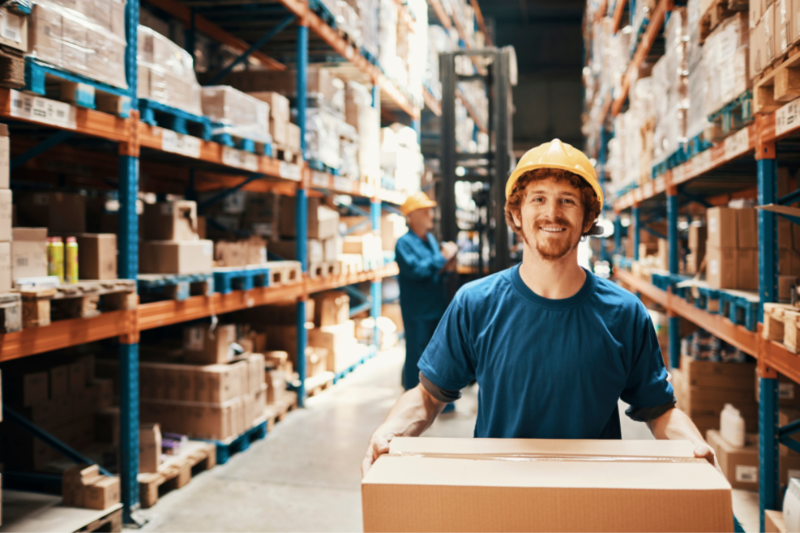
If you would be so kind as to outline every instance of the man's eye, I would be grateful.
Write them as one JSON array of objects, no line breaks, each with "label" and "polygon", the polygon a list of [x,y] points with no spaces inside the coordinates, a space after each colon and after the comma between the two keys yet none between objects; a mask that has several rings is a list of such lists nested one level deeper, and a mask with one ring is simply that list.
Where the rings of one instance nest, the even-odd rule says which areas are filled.
[{"label": "man's eye", "polygon": [[564,199],[563,202],[566,203],[574,204],[574,201],[571,199]]}]

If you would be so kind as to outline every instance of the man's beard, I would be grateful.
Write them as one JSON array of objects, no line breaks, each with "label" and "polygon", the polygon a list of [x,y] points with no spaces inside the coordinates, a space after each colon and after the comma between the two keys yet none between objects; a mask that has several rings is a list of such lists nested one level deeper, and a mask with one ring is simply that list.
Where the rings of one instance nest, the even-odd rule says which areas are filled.
[{"label": "man's beard", "polygon": [[[523,228],[523,239],[528,246],[531,246],[531,239],[528,238],[528,232],[535,236],[538,231],[538,227],[550,224],[556,224],[567,229],[561,234],[554,234],[560,236],[557,238],[546,238],[543,234],[542,238],[533,238],[532,241],[536,250],[543,259],[547,261],[555,261],[560,260],[578,246],[581,237],[579,233],[573,240],[572,236],[574,229],[571,223],[564,218],[558,217],[554,220],[535,220],[526,232]],[[547,233],[542,230],[541,233]]]}]

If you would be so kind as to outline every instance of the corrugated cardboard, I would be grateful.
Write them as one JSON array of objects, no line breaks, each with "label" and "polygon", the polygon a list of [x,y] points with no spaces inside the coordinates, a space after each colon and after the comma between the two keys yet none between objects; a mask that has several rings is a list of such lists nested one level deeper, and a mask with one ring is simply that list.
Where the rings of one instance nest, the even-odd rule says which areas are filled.
[{"label": "corrugated cardboard", "polygon": [[261,92],[253,92],[247,93],[251,96],[268,103],[270,107],[269,108],[270,117],[280,119],[286,122],[290,121],[290,106],[288,98],[276,92],[265,91]]},{"label": "corrugated cardboard", "polygon": [[[758,491],[759,469],[758,434],[748,434],[746,446],[742,448],[734,447],[724,439],[717,430],[708,430],[706,437],[708,444],[714,449],[720,469],[731,484],[732,488]],[[800,475],[800,455],[780,455],[779,477],[781,485],[787,484],[791,471],[797,471]]]},{"label": "corrugated cardboard", "polygon": [[27,407],[47,402],[48,400],[49,381],[47,371],[42,372],[28,373],[23,375],[22,382],[23,394],[22,392],[23,401],[23,405]]},{"label": "corrugated cardboard", "polygon": [[735,248],[719,248],[710,244],[711,240],[709,237],[709,245],[706,251],[706,281],[710,287],[720,289],[734,289],[738,288],[738,278],[737,269],[739,262],[739,251]]},{"label": "corrugated cardboard", "polygon": [[718,248],[738,248],[737,220],[738,218],[736,209],[724,207],[715,207],[708,209],[706,213],[707,219],[707,224],[708,246]]},{"label": "corrugated cardboard", "polygon": [[782,513],[781,511],[765,510],[764,515],[764,529],[765,533],[787,533]]},{"label": "corrugated cardboard", "polygon": [[181,241],[198,240],[197,229],[197,207],[195,201],[180,200],[171,202],[165,202],[154,204],[145,204],[142,220],[144,227],[144,238],[148,240]]},{"label": "corrugated cardboard", "polygon": [[340,324],[350,320],[349,312],[350,308],[349,304],[350,300],[349,296],[343,291],[331,291],[329,292],[319,293],[312,295],[315,302],[315,315],[314,322],[317,327]]},{"label": "corrugated cardboard", "polygon": [[[0,242],[7,242],[11,240],[12,234],[12,214],[13,210],[12,203],[12,191],[8,189],[6,184],[6,188],[0,188]],[[0,139],[6,138],[8,137],[0,137]]]},{"label": "corrugated cardboard", "polygon": [[[322,204],[318,198],[308,198],[308,239],[326,239],[338,235],[339,216],[338,212]],[[296,237],[295,210],[295,201],[294,197],[281,196],[280,203],[279,234],[284,237]]]},{"label": "corrugated cardboard", "polygon": [[[740,249],[758,249],[758,224],[757,209],[743,208],[734,210],[736,214],[736,223],[737,247]],[[723,221],[728,217],[722,217]]]},{"label": "corrugated cardboard", "polygon": [[[0,34],[0,44],[10,47],[23,52],[28,52],[28,17],[22,14],[12,11],[4,7],[0,11],[0,27],[4,29]],[[8,149],[8,144],[6,144],[6,152]],[[8,142],[6,134],[6,143]],[[8,160],[6,158],[6,166]]]},{"label": "corrugated cardboard", "polygon": [[79,279],[102,280],[117,279],[117,243],[115,234],[82,234],[77,237],[79,265]]},{"label": "corrugated cardboard", "polygon": [[162,442],[160,427],[158,423],[150,423],[146,424],[140,424],[139,431],[139,472],[146,473],[156,473],[160,464],[161,450],[161,440]]},{"label": "corrugated cardboard", "polygon": [[121,497],[121,490],[120,479],[117,477],[103,477],[86,488],[85,503],[85,507],[89,509],[103,510],[120,503]]},{"label": "corrugated cardboard", "polygon": [[[724,531],[733,528],[730,486],[710,464],[693,458],[692,445],[686,441],[566,441],[511,439],[469,439],[397,438],[392,441],[390,453],[379,458],[362,482],[362,506],[365,531]],[[615,460],[638,456],[642,461]],[[515,461],[501,460],[509,456],[517,456]]]},{"label": "corrugated cardboard", "polygon": [[184,358],[186,362],[207,365],[220,364],[229,362],[233,354],[230,346],[236,339],[236,325],[220,325],[212,330],[209,325],[200,325],[184,328]]},{"label": "corrugated cardboard", "polygon": [[737,275],[736,289],[741,290],[745,290],[758,291],[759,270],[758,263],[758,249],[741,249],[737,251],[737,256],[736,277]]},{"label": "corrugated cardboard", "polygon": [[778,278],[778,296],[779,302],[789,303],[791,299],[791,289],[798,284],[798,276],[792,275],[780,275]]},{"label": "corrugated cardboard", "polygon": [[296,153],[299,153],[301,149],[301,131],[299,126],[293,123],[287,122],[286,125],[286,147],[290,150]]},{"label": "corrugated cardboard", "polygon": [[194,241],[146,241],[140,243],[139,261],[140,273],[169,274],[182,274],[210,272],[213,266],[213,242],[209,240],[196,240]]},{"label": "corrugated cardboard", "polygon": [[47,228],[31,228],[15,227],[13,231],[13,241],[11,247],[13,279],[47,276]]},{"label": "corrugated cardboard", "polygon": [[52,235],[80,234],[86,232],[86,210],[85,197],[77,194],[55,192],[43,193],[38,192],[34,193],[18,191],[15,196],[15,204],[18,222],[21,226],[42,227],[48,228]]}]

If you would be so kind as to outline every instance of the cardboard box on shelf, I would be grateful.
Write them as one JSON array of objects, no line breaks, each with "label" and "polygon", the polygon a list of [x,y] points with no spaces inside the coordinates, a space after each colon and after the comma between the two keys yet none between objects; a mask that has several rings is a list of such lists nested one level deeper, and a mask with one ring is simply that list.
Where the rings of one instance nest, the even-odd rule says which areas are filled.
[{"label": "cardboard box on shelf", "polygon": [[315,313],[314,322],[317,327],[341,324],[350,320],[350,297],[344,291],[331,291],[329,292],[317,293],[312,296],[315,301]]},{"label": "cardboard box on shelf", "polygon": [[85,501],[84,506],[89,509],[104,510],[121,502],[121,490],[120,479],[117,477],[103,477],[86,488]]},{"label": "cardboard box on shelf", "polygon": [[[392,441],[389,454],[381,456],[361,482],[364,531],[510,531],[515,530],[540,531],[633,530],[637,531],[676,530],[707,531],[730,530],[733,526],[730,484],[707,462],[693,460],[692,445],[684,441],[617,441],[497,439],[417,439],[397,438]],[[561,460],[530,460],[516,461],[478,460],[510,455],[554,457]],[[607,509],[620,507],[648,510],[644,512],[607,513]],[[673,461],[652,461],[652,457],[677,458]],[[681,508],[681,513],[669,512],[667,508]],[[582,456],[581,460],[569,461],[574,456]],[[626,461],[639,456],[641,461]]]},{"label": "cardboard box on shelf", "polygon": [[145,424],[140,424],[139,431],[139,471],[143,473],[156,473],[160,464],[162,438],[159,423],[147,423]]},{"label": "cardboard box on shelf", "polygon": [[13,240],[11,246],[13,279],[47,276],[47,228],[29,228],[17,227],[12,230]]},{"label": "cardboard box on shelf", "polygon": [[184,328],[184,358],[186,362],[209,365],[216,364],[221,364],[229,362],[233,354],[230,344],[236,341],[236,325],[219,325],[213,329],[208,325],[199,325]]},{"label": "cardboard box on shelf", "polygon": [[758,286],[759,271],[758,262],[758,249],[741,249],[737,251],[736,280],[736,289],[741,290],[758,291]]},{"label": "cardboard box on shelf", "polygon": [[301,130],[299,126],[295,124],[288,122],[286,125],[286,148],[295,153],[299,153],[301,149]]},{"label": "cardboard box on shelf", "polygon": [[28,52],[28,16],[12,11],[4,6],[0,11],[0,27],[4,28],[0,35],[0,44],[24,52]]},{"label": "cardboard box on shelf", "polygon": [[718,289],[737,289],[739,280],[737,268],[739,264],[739,250],[735,248],[720,248],[709,244],[709,246],[706,251],[706,281],[710,287]]},{"label": "cardboard box on shelf", "polygon": [[798,276],[792,275],[779,275],[778,280],[778,296],[779,302],[789,303],[791,299],[791,291],[792,287],[796,287],[798,283]]},{"label": "cardboard box on shelf", "polygon": [[382,247],[381,238],[370,233],[366,233],[362,235],[349,235],[343,238],[343,253],[348,254],[355,254],[362,255],[366,257],[375,257],[381,255]]},{"label": "cardboard box on shelf", "polygon": [[85,197],[79,194],[53,192],[49,193],[33,193],[20,191],[15,194],[15,205],[18,223],[22,226],[46,227],[52,235],[80,234],[85,232],[86,222],[85,216],[86,212]]},{"label": "cardboard box on shelf", "polygon": [[[22,389],[21,394],[23,406],[28,407],[47,402],[49,398],[48,396],[49,388],[49,379],[48,372],[44,371],[41,372],[27,373],[23,375],[21,381]],[[17,387],[8,387],[12,390]]]},{"label": "cardboard box on shelf", "polygon": [[7,188],[0,188],[0,241],[5,242],[11,241],[12,237],[12,221],[13,207],[12,202],[13,192]]},{"label": "cardboard box on shelf", "polygon": [[693,224],[689,226],[688,239],[688,248],[694,252],[698,250],[705,250],[707,238],[707,226],[701,225]]},{"label": "cardboard box on shelf", "polygon": [[[734,210],[736,215],[736,224],[737,246],[740,249],[758,249],[758,218],[756,209],[746,208],[742,208]],[[726,227],[721,230],[725,231]]]},{"label": "cardboard box on shelf", "polygon": [[709,248],[738,248],[737,220],[738,220],[737,210],[725,207],[710,208],[706,211],[707,221],[707,233],[708,237],[707,244]]},{"label": "cardboard box on shelf", "polygon": [[276,92],[263,91],[261,92],[249,92],[248,94],[251,96],[268,103],[269,107],[270,118],[277,118],[287,122],[290,120],[290,104],[288,98]]},{"label": "cardboard box on shelf", "polygon": [[335,261],[342,253],[342,237],[335,237],[329,238],[322,241],[323,251],[323,261]]},{"label": "cardboard box on shelf", "polygon": [[[720,468],[734,489],[752,490],[757,491],[759,486],[759,467],[758,434],[748,434],[745,447],[741,448],[734,447],[724,439],[717,430],[708,430],[706,437],[707,442],[714,450]],[[800,455],[780,455],[779,477],[781,485],[787,484],[790,476],[790,471],[800,471]]]},{"label": "cardboard box on shelf", "polygon": [[[269,250],[277,256],[285,260],[297,260],[297,244],[295,240],[270,239],[269,244]],[[310,263],[318,263],[324,261],[324,250],[322,242],[317,239],[309,238],[307,245],[307,261]]]},{"label": "cardboard box on shelf", "polygon": [[[339,215],[337,211],[322,204],[319,198],[308,198],[308,239],[320,239],[320,240],[338,236]],[[281,196],[280,203],[279,234],[284,237],[296,238],[295,217],[295,199],[291,197]]]},{"label": "cardboard box on shelf", "polygon": [[314,347],[323,348],[328,351],[328,370],[333,371],[337,371],[337,357],[341,357],[353,351],[355,346],[358,344],[355,335],[355,324],[353,320],[349,320],[339,324],[320,327],[308,330],[308,345]]},{"label": "cardboard box on shelf", "polygon": [[316,347],[310,347],[306,349],[306,367],[307,377],[313,377],[321,374],[328,370],[328,350]]},{"label": "cardboard box on shelf", "polygon": [[232,241],[219,241],[215,243],[215,258],[217,262],[217,266],[231,267],[264,264],[267,260],[267,252],[266,241],[257,236],[252,236],[247,239]]},{"label": "cardboard box on shelf", "polygon": [[[784,522],[782,511],[766,510],[764,512],[764,533],[788,533]],[[752,3],[758,3],[757,1]]]},{"label": "cardboard box on shelf", "polygon": [[288,119],[270,116],[269,121],[269,132],[276,146],[281,147],[285,147],[288,142],[288,127],[290,123]]},{"label": "cardboard box on shelf", "polygon": [[104,280],[117,279],[117,243],[115,234],[82,234],[77,237],[79,265],[79,279]]},{"label": "cardboard box on shelf", "polygon": [[0,294],[11,290],[13,284],[12,271],[12,251],[11,253],[12,243],[8,242],[0,242]]},{"label": "cardboard box on shelf", "polygon": [[187,241],[198,240],[197,229],[197,207],[196,202],[187,200],[171,201],[152,204],[145,204],[142,220],[144,227],[144,238],[148,240],[167,241]]},{"label": "cardboard box on shelf", "polygon": [[286,389],[286,373],[282,370],[269,370],[265,372],[266,392],[266,403],[271,405],[277,403],[281,400]]},{"label": "cardboard box on shelf", "polygon": [[209,240],[196,240],[194,241],[145,241],[140,243],[140,255],[139,266],[141,274],[182,274],[211,272],[213,265],[213,242]]},{"label": "cardboard box on shelf", "polygon": [[96,411],[94,415],[95,442],[111,444],[118,444],[120,432],[120,411],[118,407],[110,407]]}]

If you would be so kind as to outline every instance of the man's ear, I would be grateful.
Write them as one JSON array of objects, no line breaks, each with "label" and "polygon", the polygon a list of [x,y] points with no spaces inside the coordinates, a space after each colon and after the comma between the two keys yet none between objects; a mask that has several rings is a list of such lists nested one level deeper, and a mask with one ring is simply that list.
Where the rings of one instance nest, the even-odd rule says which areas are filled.
[{"label": "man's ear", "polygon": [[512,214],[512,218],[516,227],[522,227],[521,215],[521,211],[512,211],[511,214]]}]

